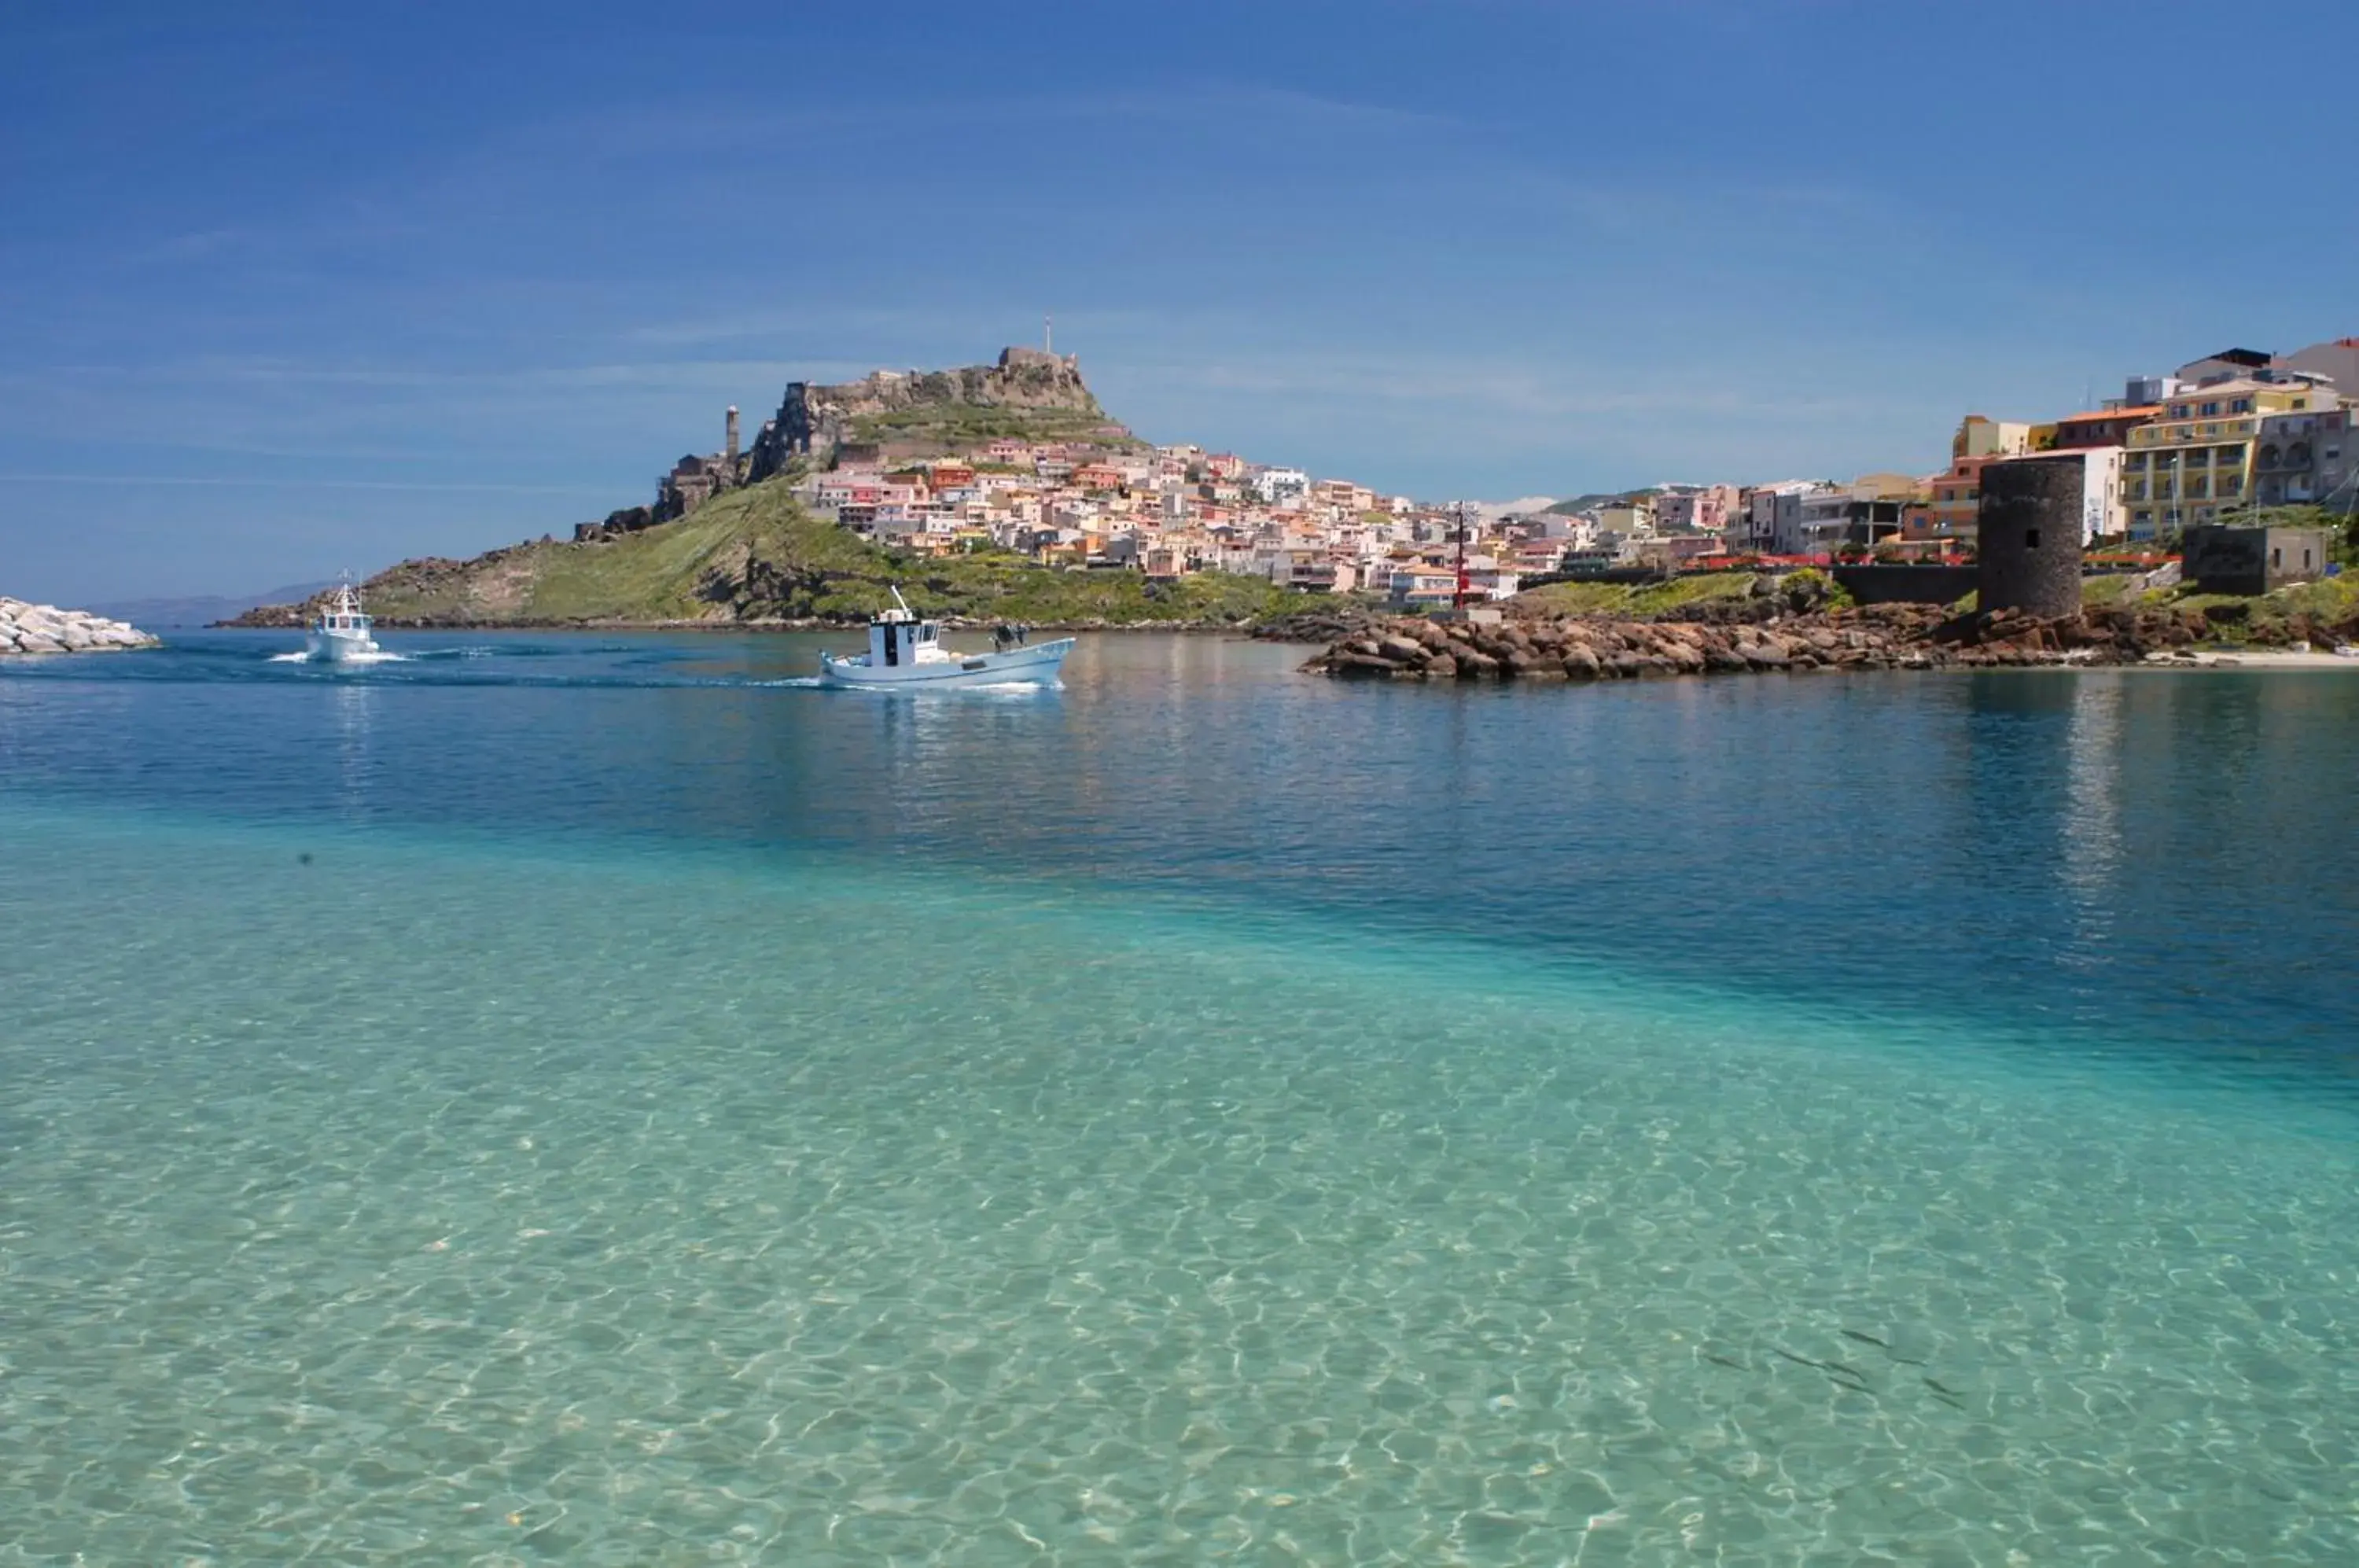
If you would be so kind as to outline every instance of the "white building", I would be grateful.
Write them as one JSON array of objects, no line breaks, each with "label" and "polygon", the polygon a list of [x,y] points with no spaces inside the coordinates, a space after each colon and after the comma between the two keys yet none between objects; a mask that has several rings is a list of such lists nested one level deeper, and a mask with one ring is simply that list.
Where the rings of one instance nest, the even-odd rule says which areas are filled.
[{"label": "white building", "polygon": [[1824,487],[1811,481],[1794,480],[1756,486],[1749,491],[1729,541],[1733,549],[1750,553],[1800,553],[1799,550],[1788,550],[1780,540],[1790,541],[1799,537],[1803,494]]},{"label": "white building", "polygon": [[2082,518],[2082,541],[2084,548],[2101,537],[2122,538],[2129,533],[2130,522],[2124,489],[2124,448],[2117,446],[2071,449],[2071,452],[2053,451],[2040,454],[2045,457],[2076,454],[2083,459]]},{"label": "white building", "polygon": [[1268,468],[1255,475],[1252,481],[1253,491],[1264,505],[1276,506],[1300,499],[1308,493],[1310,484],[1309,476],[1302,470],[1288,468]]}]

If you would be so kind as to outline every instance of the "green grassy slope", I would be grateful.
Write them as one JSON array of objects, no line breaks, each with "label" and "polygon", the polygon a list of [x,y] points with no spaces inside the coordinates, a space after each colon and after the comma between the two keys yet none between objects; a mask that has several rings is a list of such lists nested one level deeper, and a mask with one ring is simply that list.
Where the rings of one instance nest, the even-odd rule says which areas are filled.
[{"label": "green grassy slope", "polygon": [[[847,422],[847,439],[855,443],[931,442],[948,451],[968,451],[1002,437],[1038,442],[1097,441],[1094,431],[1113,421],[1093,401],[1087,408],[1031,408],[1011,405],[987,406],[955,403],[929,403],[883,413],[855,416]],[[1108,443],[1139,445],[1136,441]]]},{"label": "green grassy slope", "polygon": [[549,625],[596,621],[733,621],[864,617],[889,603],[889,588],[897,584],[912,606],[929,614],[1035,623],[1181,621],[1233,625],[1311,603],[1258,579],[1207,574],[1156,584],[1133,572],[1060,572],[1006,554],[906,560],[803,513],[781,479],[721,496],[683,519],[603,543],[532,542],[467,561],[408,561],[371,579],[364,589],[370,610],[386,623]]}]

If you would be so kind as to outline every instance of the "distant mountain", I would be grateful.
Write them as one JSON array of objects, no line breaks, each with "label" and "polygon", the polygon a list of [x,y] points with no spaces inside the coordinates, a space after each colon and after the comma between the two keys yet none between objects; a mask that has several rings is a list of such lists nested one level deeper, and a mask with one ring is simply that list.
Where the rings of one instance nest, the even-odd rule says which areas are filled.
[{"label": "distant mountain", "polygon": [[201,627],[233,619],[259,605],[299,602],[333,584],[316,583],[281,587],[253,594],[149,598],[91,606],[92,613],[130,623],[144,629]]},{"label": "distant mountain", "polygon": [[1555,498],[1544,495],[1533,495],[1503,502],[1473,502],[1468,505],[1485,522],[1495,522],[1504,517],[1535,516],[1549,509],[1555,504]]},{"label": "distant mountain", "polygon": [[1590,493],[1558,502],[1549,507],[1549,511],[1560,515],[1571,516],[1624,499],[1630,492]]}]

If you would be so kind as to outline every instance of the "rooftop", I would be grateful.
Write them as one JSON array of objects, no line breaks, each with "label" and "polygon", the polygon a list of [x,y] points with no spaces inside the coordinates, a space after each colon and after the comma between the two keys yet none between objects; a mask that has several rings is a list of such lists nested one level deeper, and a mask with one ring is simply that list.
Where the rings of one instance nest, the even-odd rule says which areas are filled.
[{"label": "rooftop", "polygon": [[2163,406],[2158,403],[2117,408],[2072,414],[2057,420],[2059,424],[2159,416]]}]

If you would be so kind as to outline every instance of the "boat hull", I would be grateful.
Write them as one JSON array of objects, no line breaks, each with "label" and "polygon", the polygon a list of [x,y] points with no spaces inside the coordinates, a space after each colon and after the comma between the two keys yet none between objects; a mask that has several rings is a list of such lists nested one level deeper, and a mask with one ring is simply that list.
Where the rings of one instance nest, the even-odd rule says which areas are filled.
[{"label": "boat hull", "polygon": [[1076,643],[1071,637],[1001,651],[959,656],[944,660],[872,668],[864,657],[842,658],[822,653],[821,678],[827,684],[883,690],[936,690],[1013,684],[1051,684],[1059,681],[1062,662]]},{"label": "boat hull", "polygon": [[307,633],[307,655],[312,660],[330,663],[356,662],[376,655],[381,651],[368,636],[320,631],[315,629]]}]

